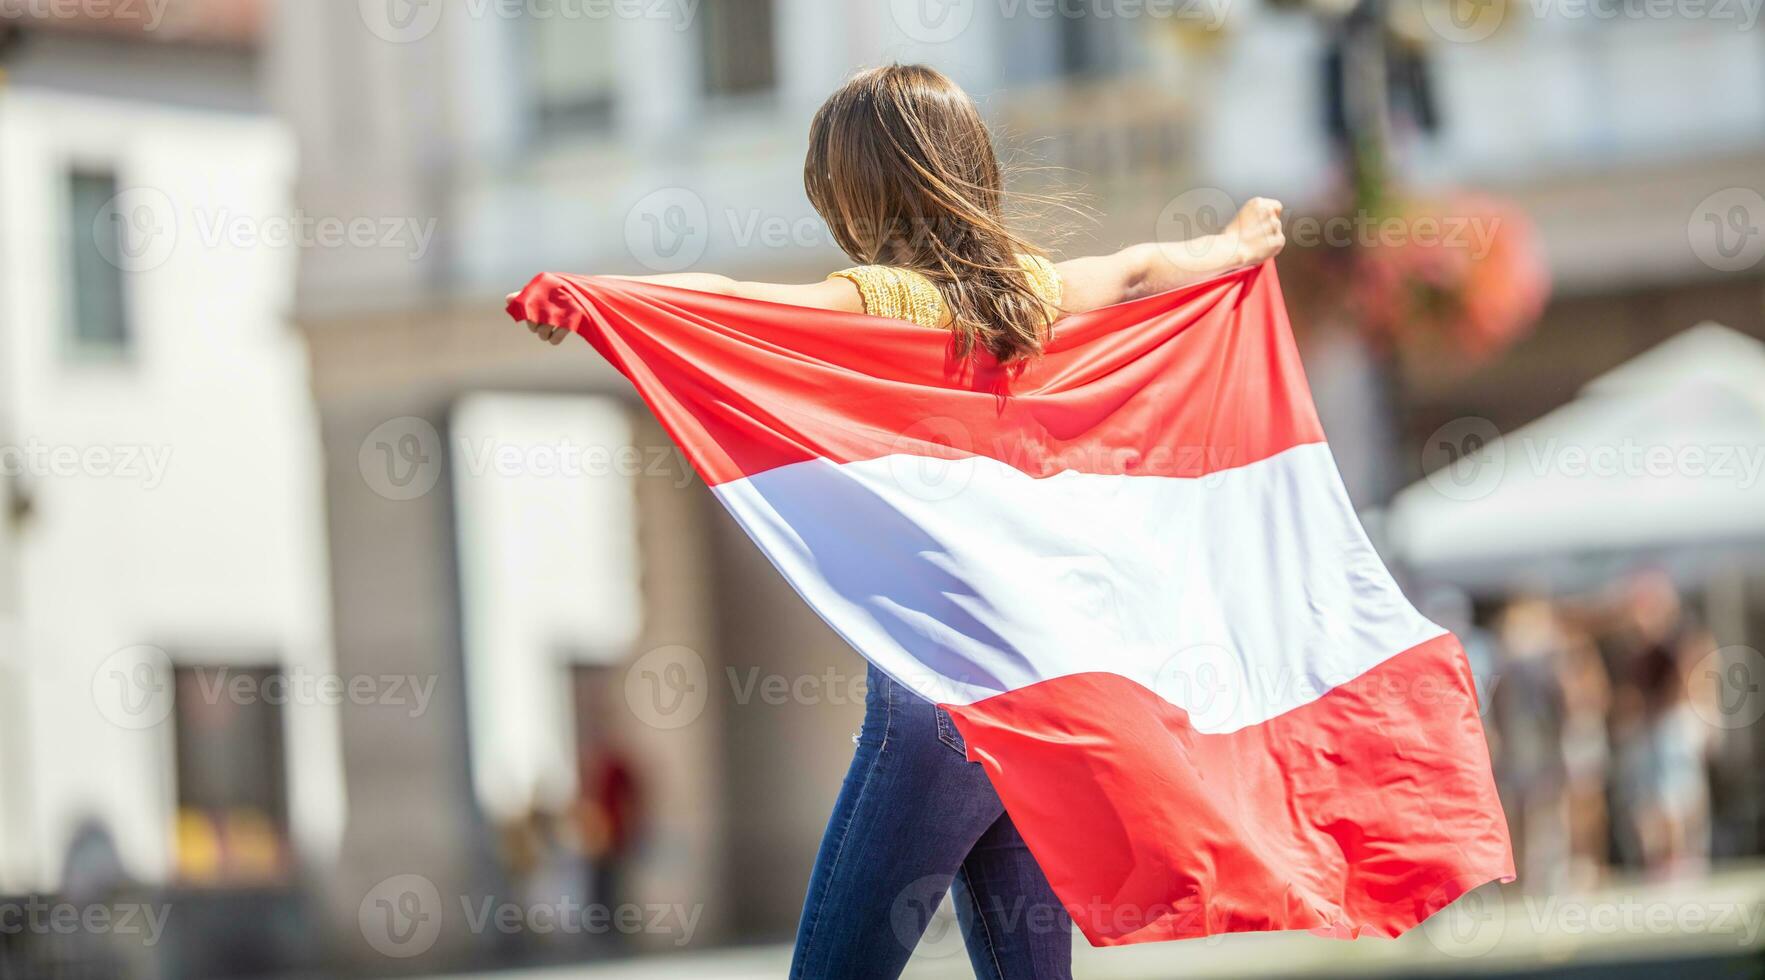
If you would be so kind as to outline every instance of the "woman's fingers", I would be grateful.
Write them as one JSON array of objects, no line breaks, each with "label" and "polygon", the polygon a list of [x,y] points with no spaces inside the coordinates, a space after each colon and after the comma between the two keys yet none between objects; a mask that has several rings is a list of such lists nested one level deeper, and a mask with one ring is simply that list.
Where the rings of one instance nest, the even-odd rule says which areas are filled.
[{"label": "woman's fingers", "polygon": [[527,327],[537,338],[554,346],[561,344],[564,338],[568,335],[568,331],[563,328],[527,321],[521,321],[523,326]]}]

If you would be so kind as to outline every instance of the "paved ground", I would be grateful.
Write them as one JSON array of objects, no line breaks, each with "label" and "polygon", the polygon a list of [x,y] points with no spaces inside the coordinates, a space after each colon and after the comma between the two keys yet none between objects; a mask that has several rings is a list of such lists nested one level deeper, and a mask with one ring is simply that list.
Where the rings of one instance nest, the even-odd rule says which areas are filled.
[{"label": "paved ground", "polygon": [[[1302,934],[1249,935],[1114,949],[1095,949],[1075,941],[1075,974],[1097,980],[1206,980],[1231,977],[1353,978],[1527,976],[1623,978],[1668,977],[1677,980],[1717,976],[1733,980],[1765,977],[1765,866],[1726,871],[1703,882],[1630,882],[1580,896],[1537,897],[1491,888],[1479,891],[1399,940],[1329,941]],[[505,973],[450,980],[777,980],[787,973],[789,948],[764,947],[639,959],[613,964]],[[914,980],[965,980],[972,976],[956,930],[935,924],[906,975]]]}]

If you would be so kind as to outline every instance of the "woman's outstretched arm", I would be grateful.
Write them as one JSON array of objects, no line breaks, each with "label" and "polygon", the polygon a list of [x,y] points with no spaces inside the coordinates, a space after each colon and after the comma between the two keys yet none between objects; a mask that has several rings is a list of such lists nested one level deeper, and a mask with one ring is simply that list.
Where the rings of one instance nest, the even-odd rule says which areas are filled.
[{"label": "woman's outstretched arm", "polygon": [[[1279,253],[1284,245],[1280,202],[1253,197],[1222,233],[1180,242],[1151,242],[1130,246],[1112,254],[1069,260],[1056,265],[1063,284],[1062,313],[1079,313],[1204,280],[1239,267],[1257,264]],[[798,285],[738,281],[722,275],[703,273],[679,273],[658,275],[613,277],[710,293],[839,312],[864,312],[861,294],[849,280],[838,278]],[[531,323],[525,324],[540,340],[561,344],[568,331],[551,325]]]},{"label": "woman's outstretched arm", "polygon": [[1281,223],[1282,203],[1267,198],[1253,198],[1243,206],[1231,223],[1218,234],[1177,242],[1150,242],[1133,245],[1112,254],[1068,260],[1057,265],[1064,287],[1063,308],[1066,313],[1078,313],[1142,297],[1208,279],[1236,268],[1257,264],[1278,254],[1285,244]]},{"label": "woman's outstretched arm", "polygon": [[[707,273],[676,273],[644,276],[611,276],[607,277],[687,289],[695,291],[825,310],[863,313],[863,301],[857,287],[848,280],[840,278],[799,285],[738,281],[722,275]],[[540,340],[560,345],[569,331],[545,324],[525,323]]]}]

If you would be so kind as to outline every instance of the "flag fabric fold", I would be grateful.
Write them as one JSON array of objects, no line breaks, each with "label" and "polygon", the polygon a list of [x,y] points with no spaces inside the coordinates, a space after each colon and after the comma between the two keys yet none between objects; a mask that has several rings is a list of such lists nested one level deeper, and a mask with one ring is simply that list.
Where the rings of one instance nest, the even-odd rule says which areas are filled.
[{"label": "flag fabric fold", "polygon": [[1457,639],[1412,609],[1370,545],[1350,506],[1311,402],[1271,263],[1191,286],[1060,320],[1043,356],[1013,366],[954,354],[949,333],[894,320],[756,302],[618,279],[541,274],[509,302],[510,316],[575,331],[627,377],[718,498],[803,598],[860,653],[896,680],[948,710],[1081,932],[1101,946],[1243,931],[1303,929],[1340,937],[1400,934],[1475,886],[1514,875],[1506,823],[1493,786],[1472,677]]}]

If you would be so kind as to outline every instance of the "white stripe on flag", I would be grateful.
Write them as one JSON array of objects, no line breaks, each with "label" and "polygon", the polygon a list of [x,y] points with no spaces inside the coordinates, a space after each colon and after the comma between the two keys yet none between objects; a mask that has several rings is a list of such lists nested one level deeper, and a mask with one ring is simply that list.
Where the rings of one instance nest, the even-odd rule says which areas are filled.
[{"label": "white stripe on flag", "polygon": [[1221,734],[1259,723],[1312,701],[1389,658],[1445,632],[1413,610],[1373,550],[1349,504],[1326,444],[1302,445],[1261,461],[1194,479],[1065,472],[1039,480],[987,456],[951,462],[904,455],[839,465],[822,459],[792,464],[711,488],[783,574],[832,627],[886,672],[935,703],[964,704],[1059,676],[1104,670],[1126,676],[1187,711],[1197,731]]}]

